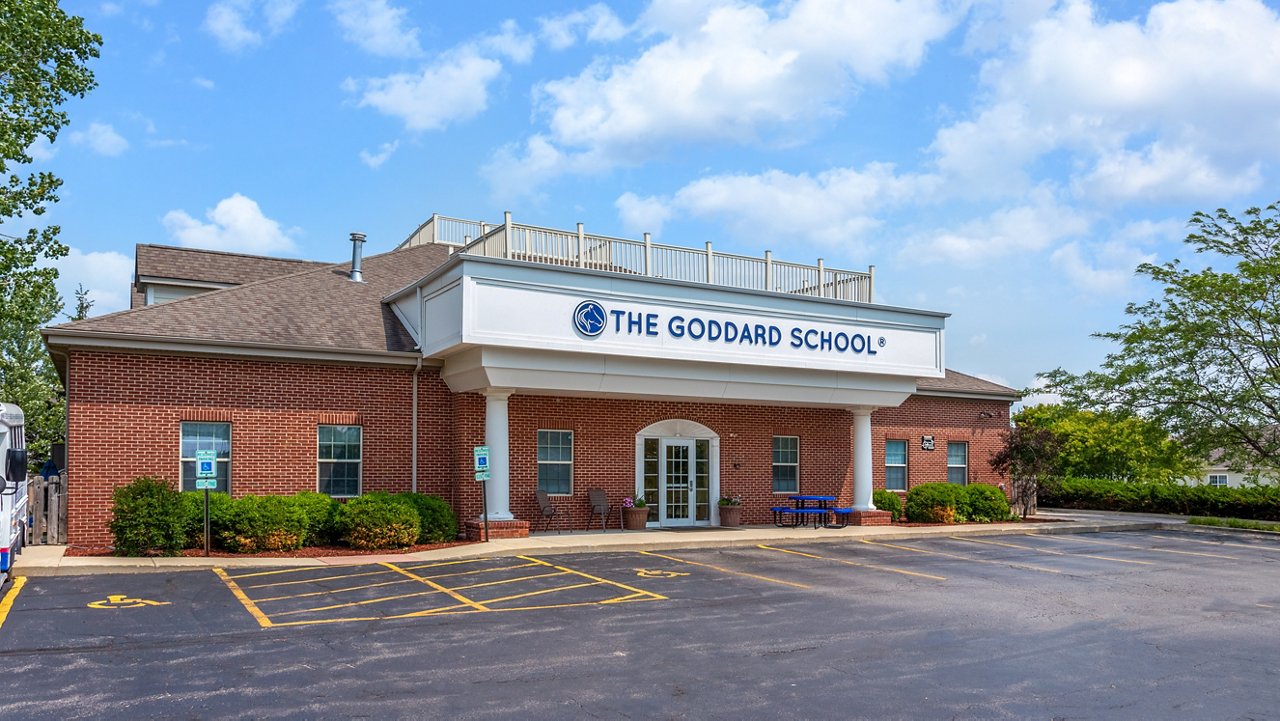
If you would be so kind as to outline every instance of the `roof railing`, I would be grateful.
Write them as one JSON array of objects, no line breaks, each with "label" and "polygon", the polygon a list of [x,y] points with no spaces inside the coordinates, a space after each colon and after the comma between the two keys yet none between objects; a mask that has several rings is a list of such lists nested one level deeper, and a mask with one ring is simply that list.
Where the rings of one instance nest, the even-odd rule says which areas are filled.
[{"label": "roof railing", "polygon": [[766,251],[763,259],[714,251],[711,241],[699,249],[653,243],[647,232],[640,241],[585,233],[583,223],[570,231],[513,223],[508,211],[502,224],[490,224],[435,215],[411,234],[399,247],[434,243],[460,247],[457,251],[464,254],[708,284],[734,288],[785,293],[868,303],[873,302],[875,265],[864,272],[827,268],[820,257],[816,267],[774,260],[771,251]]}]

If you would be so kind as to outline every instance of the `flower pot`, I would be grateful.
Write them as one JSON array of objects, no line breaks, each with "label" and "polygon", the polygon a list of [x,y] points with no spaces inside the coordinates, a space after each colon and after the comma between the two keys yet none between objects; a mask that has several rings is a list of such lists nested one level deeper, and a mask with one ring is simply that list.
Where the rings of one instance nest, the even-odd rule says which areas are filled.
[{"label": "flower pot", "polygon": [[740,525],[742,506],[724,505],[719,507],[720,519],[720,525],[723,527],[736,527]]},{"label": "flower pot", "polygon": [[630,508],[623,508],[623,521],[625,530],[644,530],[646,527],[649,509],[646,507],[634,507]]}]

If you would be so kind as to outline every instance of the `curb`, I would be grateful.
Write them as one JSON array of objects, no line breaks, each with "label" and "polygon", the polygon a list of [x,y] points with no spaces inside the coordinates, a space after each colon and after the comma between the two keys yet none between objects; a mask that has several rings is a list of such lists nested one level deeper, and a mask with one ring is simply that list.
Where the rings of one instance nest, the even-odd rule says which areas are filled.
[{"label": "curb", "polygon": [[27,576],[55,576],[184,572],[216,568],[322,567],[430,560],[456,560],[536,554],[550,555],[718,548],[741,548],[773,543],[831,543],[854,542],[862,538],[889,541],[928,539],[932,537],[971,536],[1052,535],[1184,528],[1184,524],[1153,521],[1065,521],[1061,523],[1032,524],[1026,527],[985,528],[978,526],[962,526],[944,532],[909,530],[881,533],[825,535],[815,532],[812,538],[802,534],[780,538],[755,537],[747,538],[722,537],[650,539],[631,542],[585,543],[571,545],[527,544],[511,547],[475,545],[410,554],[389,554],[316,558],[276,558],[194,557],[160,558],[61,557],[56,564],[26,566],[19,561],[14,570],[16,574]]}]

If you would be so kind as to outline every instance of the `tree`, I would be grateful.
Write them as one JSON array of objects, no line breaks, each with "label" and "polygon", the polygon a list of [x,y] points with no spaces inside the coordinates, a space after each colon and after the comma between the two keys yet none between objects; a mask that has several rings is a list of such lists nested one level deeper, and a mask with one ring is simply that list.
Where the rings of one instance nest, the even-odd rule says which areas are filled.
[{"label": "tree", "polygon": [[1219,449],[1231,467],[1280,475],[1280,206],[1273,204],[1264,209],[1248,208],[1240,221],[1221,208],[1211,215],[1197,211],[1192,217],[1186,243],[1198,253],[1229,267],[1221,272],[1210,266],[1195,272],[1179,261],[1140,265],[1136,272],[1164,286],[1160,297],[1126,307],[1130,320],[1114,332],[1095,334],[1118,344],[1120,348],[1107,356],[1100,370],[1074,375],[1060,368],[1042,375],[1050,389],[1059,392],[1070,402],[1093,409],[1122,409],[1159,423],[1202,458]]},{"label": "tree", "polygon": [[1054,476],[1098,478],[1129,481],[1166,482],[1197,475],[1202,464],[1158,424],[1122,411],[1095,412],[1066,405],[1045,404],[1023,408],[1014,415],[1013,420],[1017,429],[1042,431],[1053,437],[1054,456],[1045,459],[1045,470]]},{"label": "tree", "polygon": [[1036,506],[1037,492],[1040,486],[1050,478],[1056,476],[1055,466],[1061,447],[1060,439],[1050,430],[1032,425],[1016,425],[1004,434],[1004,446],[989,460],[993,470],[1010,478],[1012,503],[1021,513],[1022,518],[1027,518]]},{"label": "tree", "polygon": [[84,287],[82,283],[79,283],[75,292],[76,303],[74,313],[67,317],[73,321],[83,320],[87,318],[91,309],[95,302],[89,298],[89,291]]},{"label": "tree", "polygon": [[[69,97],[81,97],[96,85],[87,61],[98,56],[101,37],[84,29],[82,18],[67,16],[54,0],[5,0],[0,19],[0,226],[11,220],[43,215],[48,205],[55,202],[61,181],[50,172],[32,172],[24,176],[10,168],[33,162],[28,149],[41,138],[52,143],[69,119],[60,107]],[[41,343],[39,328],[54,319],[62,307],[54,285],[57,275],[55,268],[40,263],[64,257],[69,250],[58,239],[58,226],[34,227],[19,236],[0,233],[0,399],[21,404],[27,417],[28,443],[34,459],[48,453],[48,445],[61,435],[64,415],[57,378]]]}]

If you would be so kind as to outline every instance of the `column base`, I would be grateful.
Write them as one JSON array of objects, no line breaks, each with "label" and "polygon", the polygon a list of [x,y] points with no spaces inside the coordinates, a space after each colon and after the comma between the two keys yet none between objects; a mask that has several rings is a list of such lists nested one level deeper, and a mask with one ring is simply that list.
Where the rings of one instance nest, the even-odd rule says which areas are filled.
[{"label": "column base", "polygon": [[[530,525],[528,521],[518,520],[489,520],[489,539],[516,538],[528,538],[530,533]],[[464,525],[464,532],[466,540],[475,541],[484,541],[484,522],[480,520],[467,520]]]},{"label": "column base", "polygon": [[875,510],[865,511],[859,511],[855,510],[851,515],[850,524],[856,526],[886,526],[891,525],[892,519],[892,512]]}]

